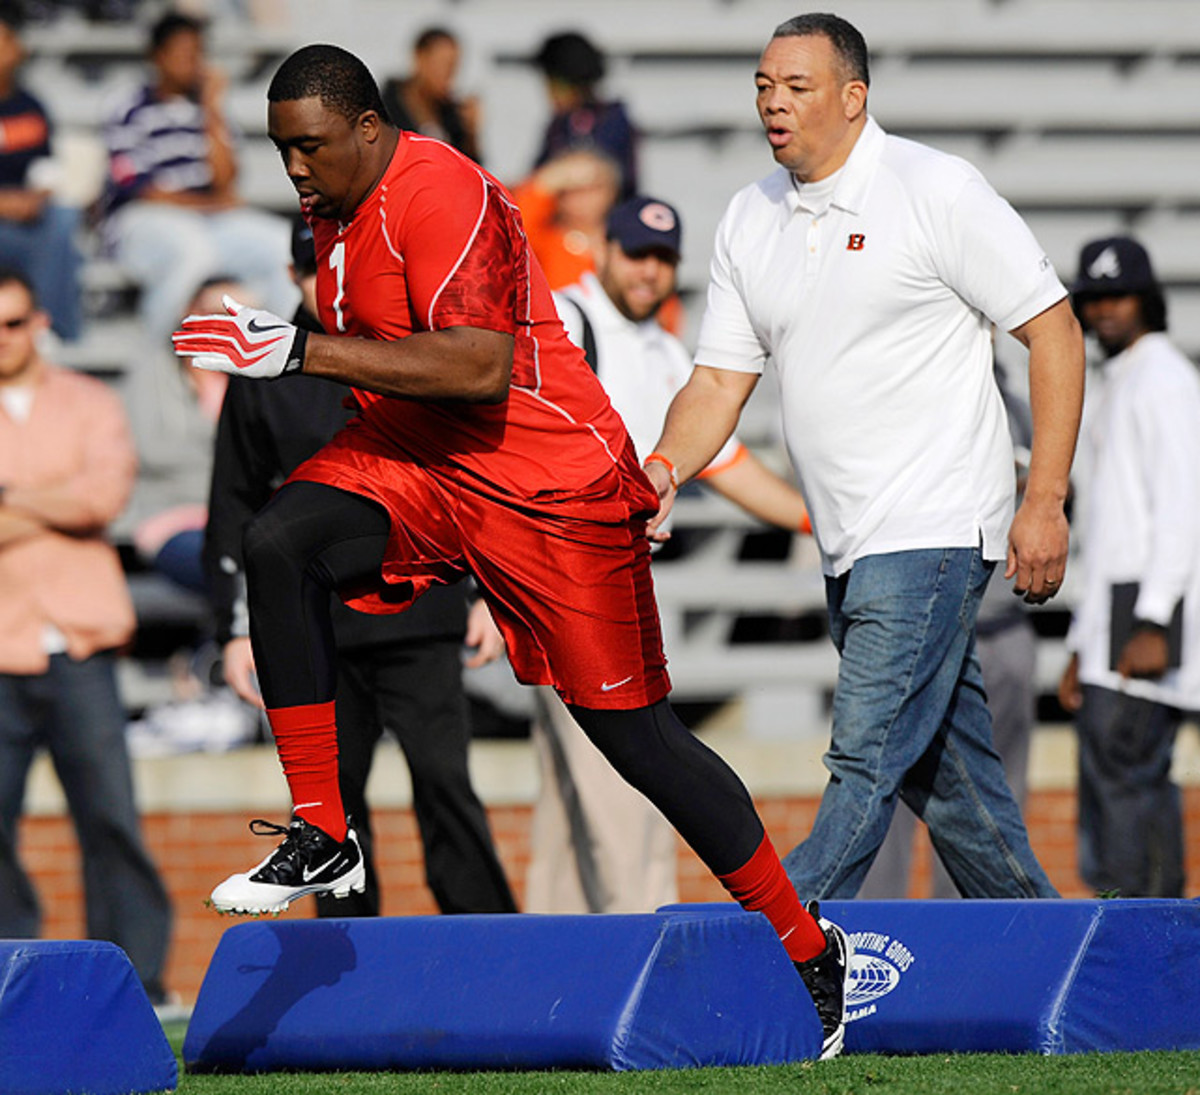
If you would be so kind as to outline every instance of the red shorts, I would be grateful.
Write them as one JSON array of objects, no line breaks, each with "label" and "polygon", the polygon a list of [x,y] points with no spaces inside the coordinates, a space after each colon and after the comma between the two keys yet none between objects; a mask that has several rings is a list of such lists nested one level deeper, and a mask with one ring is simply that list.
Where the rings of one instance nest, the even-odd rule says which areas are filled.
[{"label": "red shorts", "polygon": [[640,469],[631,445],[611,473],[582,491],[540,492],[521,499],[489,489],[489,485],[452,468],[428,468],[408,459],[368,427],[346,428],[290,478],[319,482],[371,498],[390,512],[391,530],[379,588],[345,598],[350,607],[373,613],[401,612],[428,587],[473,574],[503,635],[514,674],[525,684],[553,686],[567,703],[601,709],[631,709],[659,701],[670,689],[651,574],[645,523],[657,508],[657,496]]}]

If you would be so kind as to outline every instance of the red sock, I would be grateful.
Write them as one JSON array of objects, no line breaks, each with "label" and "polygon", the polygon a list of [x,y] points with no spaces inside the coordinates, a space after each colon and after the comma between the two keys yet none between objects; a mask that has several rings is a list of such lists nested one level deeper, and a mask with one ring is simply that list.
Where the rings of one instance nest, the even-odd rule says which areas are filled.
[{"label": "red sock", "polygon": [[766,833],[755,853],[743,866],[732,872],[716,876],[729,892],[747,911],[762,911],[779,935],[790,958],[794,961],[805,961],[822,953],[827,945],[824,933],[815,920],[803,907]]},{"label": "red sock", "polygon": [[347,829],[338,779],[337,735],[333,701],[315,704],[269,709],[267,714],[275,739],[278,755],[292,795],[294,813],[338,841],[345,840]]}]

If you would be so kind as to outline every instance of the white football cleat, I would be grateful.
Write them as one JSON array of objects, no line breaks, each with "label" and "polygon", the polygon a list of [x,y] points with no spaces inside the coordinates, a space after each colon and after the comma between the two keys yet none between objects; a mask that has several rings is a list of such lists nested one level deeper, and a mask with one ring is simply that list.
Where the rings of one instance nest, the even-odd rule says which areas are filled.
[{"label": "white football cleat", "polygon": [[319,828],[294,815],[288,827],[284,827],[257,818],[250,822],[250,830],[258,835],[283,835],[283,841],[270,855],[249,871],[233,875],[216,887],[211,896],[211,904],[221,913],[255,914],[284,912],[292,901],[309,894],[330,893],[335,897],[346,897],[353,891],[361,893],[365,890],[365,872],[362,853],[354,827],[349,827],[345,840],[339,843]]}]

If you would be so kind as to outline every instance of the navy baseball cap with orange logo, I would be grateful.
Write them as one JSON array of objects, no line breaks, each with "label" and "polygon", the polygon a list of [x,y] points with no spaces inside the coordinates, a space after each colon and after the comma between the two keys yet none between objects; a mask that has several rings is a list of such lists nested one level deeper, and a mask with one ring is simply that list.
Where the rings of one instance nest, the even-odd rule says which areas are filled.
[{"label": "navy baseball cap with orange logo", "polygon": [[607,238],[617,242],[628,255],[655,250],[668,252],[677,262],[681,256],[681,222],[677,211],[666,202],[647,196],[635,196],[615,206],[610,212],[607,223]]}]

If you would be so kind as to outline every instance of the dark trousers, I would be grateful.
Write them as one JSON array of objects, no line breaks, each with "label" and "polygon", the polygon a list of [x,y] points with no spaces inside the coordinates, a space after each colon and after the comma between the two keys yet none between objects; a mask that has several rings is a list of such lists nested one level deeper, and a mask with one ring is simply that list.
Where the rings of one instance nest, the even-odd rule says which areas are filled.
[{"label": "dark trousers", "polygon": [[119,699],[112,655],[103,654],[78,662],[64,655],[53,655],[47,673],[39,675],[0,675],[0,937],[33,938],[39,934],[41,915],[36,894],[16,855],[17,835],[28,770],[39,748],[48,749],[76,828],[82,859],[88,937],[112,942],[123,948],[152,999],[163,996],[162,976],[169,942],[171,913],[168,895],[142,842],[125,739],[126,714]]},{"label": "dark trousers", "polygon": [[1180,790],[1170,779],[1172,753],[1182,714],[1171,706],[1086,684],[1076,726],[1079,742],[1079,867],[1081,876],[1098,894],[1114,890],[1127,897],[1182,897],[1184,887],[1183,826]]},{"label": "dark trousers", "polygon": [[380,892],[372,855],[372,836],[365,789],[377,743],[386,730],[396,738],[405,756],[411,776],[413,806],[423,845],[427,882],[442,913],[502,913],[517,909],[493,844],[485,812],[470,782],[467,765],[470,730],[467,704],[462,689],[461,643],[456,638],[438,638],[348,649],[339,652],[336,706],[341,790],[345,808],[354,820],[367,863],[367,892],[339,900],[327,895],[317,898],[318,916],[366,916],[380,913]]}]

